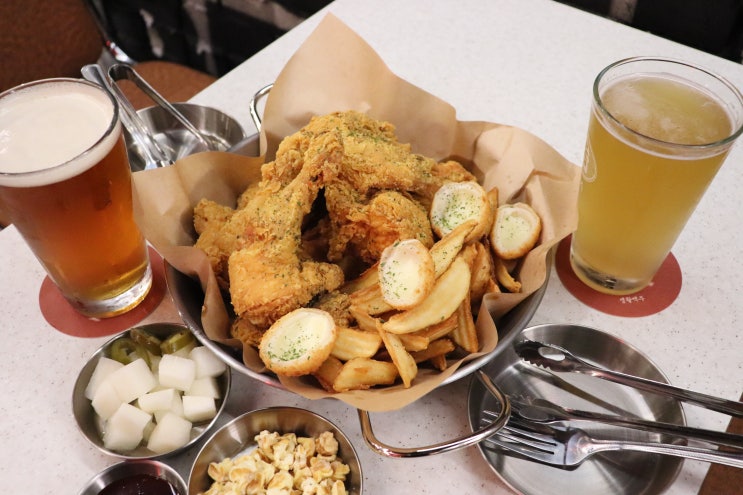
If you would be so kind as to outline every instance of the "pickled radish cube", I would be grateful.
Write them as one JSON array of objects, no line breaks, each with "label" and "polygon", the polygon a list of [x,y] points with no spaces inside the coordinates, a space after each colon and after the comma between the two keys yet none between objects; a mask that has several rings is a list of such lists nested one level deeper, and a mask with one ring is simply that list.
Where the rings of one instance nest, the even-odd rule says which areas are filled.
[{"label": "pickled radish cube", "polygon": [[200,422],[214,418],[216,414],[216,405],[214,399],[209,397],[184,395],[182,398],[184,418],[192,422]]},{"label": "pickled radish cube", "polygon": [[110,380],[122,402],[128,403],[150,391],[157,386],[157,379],[143,359],[138,359],[111,373],[107,379]]},{"label": "pickled radish cube", "polygon": [[181,394],[176,393],[170,406],[168,409],[156,411],[154,413],[155,421],[159,422],[166,414],[171,413],[181,417],[184,417],[184,415]]},{"label": "pickled radish cube", "polygon": [[174,388],[178,390],[185,391],[190,388],[195,378],[196,370],[196,364],[193,360],[171,354],[165,354],[162,358],[159,365],[159,381],[162,386]]},{"label": "pickled radish cube", "polygon": [[215,377],[223,374],[226,370],[226,364],[221,360],[209,349],[203,346],[197,346],[190,352],[189,356],[196,364],[196,378]]},{"label": "pickled radish cube", "polygon": [[139,397],[137,401],[137,406],[144,411],[148,413],[154,413],[155,411],[170,410],[173,402],[179,394],[175,389],[171,388],[160,390],[147,393]]},{"label": "pickled radish cube", "polygon": [[150,434],[149,440],[147,443],[147,448],[158,454],[170,452],[187,444],[190,440],[192,423],[185,419],[172,413],[168,413],[160,419]]},{"label": "pickled radish cube", "polygon": [[119,362],[104,356],[99,359],[87,385],[85,391],[85,397],[91,401],[95,395],[97,389],[100,385],[110,374],[124,366],[123,364]]},{"label": "pickled radish cube", "polygon": [[147,425],[151,420],[151,415],[130,404],[124,403],[117,410],[107,421],[103,437],[104,445],[107,449],[118,451],[125,451],[134,449],[142,442],[144,430]]},{"label": "pickled radish cube", "polygon": [[210,397],[216,399],[220,399],[221,393],[216,378],[209,377],[195,379],[190,389],[186,393],[187,395],[194,396],[199,396]]},{"label": "pickled radish cube", "polygon": [[96,387],[96,392],[92,399],[91,403],[94,410],[102,419],[107,420],[112,416],[123,403],[110,380],[106,380]]},{"label": "pickled radish cube", "polygon": [[149,421],[143,430],[143,440],[144,442],[148,442],[152,432],[154,429],[156,425],[154,421]]}]

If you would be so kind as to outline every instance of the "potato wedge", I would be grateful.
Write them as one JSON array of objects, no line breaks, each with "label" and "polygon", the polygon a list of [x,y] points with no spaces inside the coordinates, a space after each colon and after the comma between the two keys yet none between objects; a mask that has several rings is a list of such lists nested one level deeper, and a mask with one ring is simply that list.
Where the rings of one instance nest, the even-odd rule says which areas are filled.
[{"label": "potato wedge", "polygon": [[436,323],[416,332],[405,335],[418,336],[426,337],[429,341],[435,341],[447,335],[455,329],[457,325],[457,317],[456,312],[441,322]]},{"label": "potato wedge", "polygon": [[438,371],[442,371],[446,370],[448,365],[446,355],[444,354],[439,354],[432,357],[428,360],[432,367],[438,370]]},{"label": "potato wedge", "polygon": [[473,353],[479,351],[479,342],[473,317],[471,307],[469,293],[456,310],[457,320],[457,327],[450,333],[451,337],[458,346],[468,352]]},{"label": "potato wedge", "polygon": [[376,315],[385,313],[394,309],[391,305],[386,302],[382,296],[382,292],[378,283],[359,290],[350,295],[351,305],[364,312],[370,315]]},{"label": "potato wedge", "polygon": [[340,287],[340,291],[346,294],[350,294],[372,286],[379,282],[378,263],[376,263],[368,268],[357,277],[346,282]]},{"label": "potato wedge", "polygon": [[403,382],[404,388],[409,388],[418,371],[416,362],[405,348],[399,336],[385,331],[380,324],[377,328],[386,349],[389,354],[392,361],[396,367]]},{"label": "potato wedge", "polygon": [[505,261],[496,257],[493,262],[494,262],[495,276],[497,281],[508,291],[512,293],[517,293],[521,291],[521,283],[514,278],[509,271]]},{"label": "potato wedge", "polygon": [[470,289],[470,301],[479,303],[485,293],[489,292],[489,289],[493,287],[493,283],[495,270],[492,258],[488,248],[481,242],[472,243],[475,249],[475,255],[470,266],[472,275]]},{"label": "potato wedge", "polygon": [[433,245],[430,250],[431,257],[433,258],[436,278],[443,274],[462,249],[465,239],[473,229],[477,226],[477,221],[473,219],[464,222],[456,227]]},{"label": "potato wedge", "polygon": [[340,326],[339,325],[337,336],[331,352],[331,355],[341,360],[346,361],[358,357],[364,357],[371,358],[376,354],[380,347],[382,342],[381,338],[377,332],[372,332]]},{"label": "potato wedge", "polygon": [[397,368],[392,362],[382,361],[366,358],[354,358],[344,363],[337,375],[333,383],[333,389],[337,392],[342,392],[353,390],[367,389],[377,385],[391,385],[396,381],[398,374]]},{"label": "potato wedge", "polygon": [[340,371],[343,366],[343,362],[331,355],[312,375],[316,378],[325,391],[331,392],[335,392],[333,385]]},{"label": "potato wedge", "polygon": [[430,344],[426,349],[410,353],[416,363],[419,363],[430,360],[438,356],[444,356],[449,353],[454,351],[456,347],[453,341],[447,338],[443,338],[432,342]]},{"label": "potato wedge", "polygon": [[410,352],[423,350],[428,347],[430,341],[428,337],[421,335],[417,335],[414,333],[407,334],[399,334],[400,339],[406,350]]},{"label": "potato wedge", "polygon": [[452,263],[449,268],[437,281],[428,297],[419,305],[409,310],[391,316],[383,325],[384,330],[396,334],[410,333],[442,321],[455,312],[457,308],[469,293],[470,281],[470,272],[466,262],[459,255]]},{"label": "potato wedge", "polygon": [[378,319],[370,315],[361,308],[352,305],[349,309],[350,314],[352,315],[358,325],[360,330],[369,332],[376,333],[377,323]]}]

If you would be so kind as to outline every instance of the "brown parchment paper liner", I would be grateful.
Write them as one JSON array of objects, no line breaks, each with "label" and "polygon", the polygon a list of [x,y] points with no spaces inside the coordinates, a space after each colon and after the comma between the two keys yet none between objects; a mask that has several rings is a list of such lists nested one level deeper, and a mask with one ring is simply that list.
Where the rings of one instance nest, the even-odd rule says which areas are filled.
[{"label": "brown parchment paper liner", "polygon": [[[546,257],[552,247],[575,229],[577,218],[575,204],[580,170],[538,138],[519,128],[485,122],[459,122],[453,106],[395,76],[368,44],[334,16],[328,15],[289,61],[277,79],[266,103],[261,136],[261,151],[267,161],[273,159],[280,140],[305,126],[312,116],[352,109],[364,111],[374,118],[394,123],[400,141],[411,143],[413,151],[438,159],[455,158],[470,168],[487,189],[498,185],[500,202],[525,201],[534,207],[544,221],[540,244],[523,259],[518,276],[524,287],[520,294],[488,294],[476,322],[483,350],[451,364],[444,373],[421,369],[410,389],[397,386],[328,395],[311,378],[279,378],[286,388],[308,398],[334,397],[363,410],[384,411],[402,408],[438,386],[464,362],[493,351],[497,344],[496,320],[539,288],[546,280]],[[169,167],[136,173],[134,178],[139,223],[146,236],[166,260],[180,271],[199,278],[206,294],[201,323],[209,338],[238,345],[229,335],[229,307],[222,300],[215,278],[203,253],[193,248],[192,207],[203,197],[231,206],[249,183],[259,179],[262,160],[215,152],[188,156]],[[264,369],[254,349],[245,347],[244,354],[246,366],[260,373]],[[246,101],[259,88],[245,88]]]}]

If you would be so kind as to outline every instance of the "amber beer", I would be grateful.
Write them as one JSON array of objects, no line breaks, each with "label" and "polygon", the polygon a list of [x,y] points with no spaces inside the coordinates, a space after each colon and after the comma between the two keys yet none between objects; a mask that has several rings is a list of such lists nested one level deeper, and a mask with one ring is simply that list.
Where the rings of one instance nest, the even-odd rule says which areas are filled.
[{"label": "amber beer", "polygon": [[0,205],[66,298],[80,312],[91,317],[108,317],[128,311],[143,300],[151,287],[152,276],[145,242],[133,218],[131,175],[116,102],[100,88],[85,81],[72,79],[52,79],[27,84],[0,94]]},{"label": "amber beer", "polygon": [[636,58],[621,61],[605,69],[596,80],[578,203],[579,224],[571,245],[571,263],[576,274],[586,284],[599,291],[619,295],[637,292],[647,286],[665,259],[705,191],[725,159],[743,124],[743,97],[733,86],[716,76],[678,61]]}]

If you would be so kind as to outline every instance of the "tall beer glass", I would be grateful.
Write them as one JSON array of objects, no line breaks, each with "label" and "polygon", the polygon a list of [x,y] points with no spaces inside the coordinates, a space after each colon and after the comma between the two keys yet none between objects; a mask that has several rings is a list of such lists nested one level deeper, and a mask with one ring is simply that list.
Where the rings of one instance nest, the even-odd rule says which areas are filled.
[{"label": "tall beer glass", "polygon": [[579,222],[571,245],[571,264],[576,274],[584,283],[600,291],[616,295],[636,292],[646,287],[667,256],[690,216],[728,154],[731,147],[743,130],[743,95],[727,81],[707,71],[680,61],[641,57],[619,61],[605,68],[594,81],[593,97],[578,205]]},{"label": "tall beer glass", "polygon": [[86,81],[74,79],[49,79],[26,84],[0,94],[0,204],[67,300],[82,314],[92,317],[110,317],[131,309],[144,299],[152,285],[152,275],[145,241],[133,218],[131,175],[116,101],[101,88]]}]

